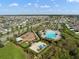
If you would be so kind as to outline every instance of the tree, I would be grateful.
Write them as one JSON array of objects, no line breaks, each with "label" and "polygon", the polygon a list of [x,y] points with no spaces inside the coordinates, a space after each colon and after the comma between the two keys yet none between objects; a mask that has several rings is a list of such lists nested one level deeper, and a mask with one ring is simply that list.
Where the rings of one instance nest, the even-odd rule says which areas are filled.
[{"label": "tree", "polygon": [[1,40],[0,41],[0,48],[4,47],[4,46]]},{"label": "tree", "polygon": [[71,48],[69,52],[70,55],[73,56],[77,55],[77,49],[73,48]]},{"label": "tree", "polygon": [[0,37],[4,34],[0,33]]}]

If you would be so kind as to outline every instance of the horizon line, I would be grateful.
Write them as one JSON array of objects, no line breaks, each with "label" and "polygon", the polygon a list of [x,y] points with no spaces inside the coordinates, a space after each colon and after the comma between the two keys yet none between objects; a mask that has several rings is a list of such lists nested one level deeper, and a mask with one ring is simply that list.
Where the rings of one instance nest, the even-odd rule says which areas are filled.
[{"label": "horizon line", "polygon": [[53,16],[57,15],[55,16],[59,15],[57,16],[62,16],[65,15],[63,16],[68,15],[75,15],[73,16],[78,15],[79,15],[79,14],[0,14],[0,16],[50,16],[55,15]]}]

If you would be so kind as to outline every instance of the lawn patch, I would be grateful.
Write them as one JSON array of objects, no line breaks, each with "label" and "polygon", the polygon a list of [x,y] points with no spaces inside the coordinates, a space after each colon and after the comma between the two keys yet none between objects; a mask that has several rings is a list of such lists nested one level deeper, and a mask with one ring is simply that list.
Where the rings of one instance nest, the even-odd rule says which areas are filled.
[{"label": "lawn patch", "polygon": [[11,43],[8,43],[5,47],[1,48],[0,49],[0,59],[25,59],[25,54],[23,50],[19,47],[18,47],[14,44],[10,42]]}]

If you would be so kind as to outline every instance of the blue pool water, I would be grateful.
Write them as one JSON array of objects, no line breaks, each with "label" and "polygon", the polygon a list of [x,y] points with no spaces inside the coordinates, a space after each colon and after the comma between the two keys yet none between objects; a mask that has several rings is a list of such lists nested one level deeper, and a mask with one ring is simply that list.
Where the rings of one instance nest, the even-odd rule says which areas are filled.
[{"label": "blue pool water", "polygon": [[40,45],[39,48],[42,48],[40,49],[47,47],[44,45]]},{"label": "blue pool water", "polygon": [[55,39],[56,37],[56,32],[52,31],[47,31],[45,35],[46,38],[49,39]]}]

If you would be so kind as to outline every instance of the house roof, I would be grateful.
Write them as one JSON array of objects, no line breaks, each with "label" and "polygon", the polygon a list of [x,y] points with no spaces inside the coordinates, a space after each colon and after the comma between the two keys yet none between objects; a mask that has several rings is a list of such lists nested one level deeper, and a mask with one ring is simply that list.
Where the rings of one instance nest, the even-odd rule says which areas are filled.
[{"label": "house roof", "polygon": [[24,34],[21,36],[23,42],[26,41],[30,42],[31,41],[35,40],[36,37],[34,33],[33,32],[29,32]]}]

